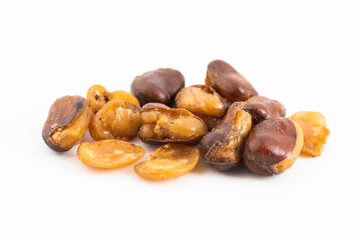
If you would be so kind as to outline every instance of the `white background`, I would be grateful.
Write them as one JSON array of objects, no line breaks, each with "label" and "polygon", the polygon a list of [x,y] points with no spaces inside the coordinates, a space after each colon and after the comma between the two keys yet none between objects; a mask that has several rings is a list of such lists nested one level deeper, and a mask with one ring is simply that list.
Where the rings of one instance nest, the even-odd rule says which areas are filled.
[{"label": "white background", "polygon": [[[0,4],[0,79],[1,83],[0,182],[0,239],[214,239],[342,239],[359,239],[360,198],[359,193],[359,142],[360,18],[358,1],[164,1],[30,1],[2,0]],[[171,67],[179,70],[184,74],[187,86],[204,83],[207,63],[215,59],[221,59],[230,63],[254,85],[260,94],[280,101],[286,106],[288,115],[300,110],[318,110],[326,116],[331,135],[322,156],[318,158],[299,158],[290,170],[276,177],[257,177],[243,168],[227,173],[220,173],[200,162],[192,172],[177,179],[160,182],[147,181],[137,176],[131,166],[115,170],[98,170],[83,165],[76,157],[76,148],[62,154],[54,152],[45,145],[41,137],[41,130],[51,104],[56,98],[66,95],[85,95],[91,85],[97,83],[106,86],[108,90],[130,90],[130,83],[135,76],[160,67]],[[147,155],[156,148],[147,147]]]}]

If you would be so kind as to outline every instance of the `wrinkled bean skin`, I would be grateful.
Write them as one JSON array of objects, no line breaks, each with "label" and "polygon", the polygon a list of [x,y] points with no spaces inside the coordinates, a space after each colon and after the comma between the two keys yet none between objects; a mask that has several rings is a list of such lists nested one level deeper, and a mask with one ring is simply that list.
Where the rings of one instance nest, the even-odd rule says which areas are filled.
[{"label": "wrinkled bean skin", "polygon": [[213,167],[221,171],[226,171],[239,165],[241,161],[241,152],[245,139],[250,131],[252,126],[252,122],[250,114],[243,110],[245,103],[243,102],[235,102],[230,107],[220,124],[209,133],[203,137],[199,144],[199,150],[205,161]]},{"label": "wrinkled bean skin", "polygon": [[87,101],[83,97],[79,96],[64,96],[64,97],[57,99],[52,105],[50,109],[48,117],[45,123],[42,131],[42,135],[43,139],[48,146],[55,151],[60,152],[67,151],[79,143],[83,138],[90,123],[93,116],[91,108],[87,105]]},{"label": "wrinkled bean skin", "polygon": [[197,116],[203,120],[206,124],[208,128],[208,131],[211,131],[213,129],[221,122],[222,118],[215,117],[211,116],[201,115],[197,114]]},{"label": "wrinkled bean skin", "polygon": [[249,112],[252,117],[253,122],[253,126],[260,122],[271,118],[278,117],[284,117],[286,113],[286,109],[285,108],[281,103],[276,100],[269,99],[265,97],[261,96],[254,96],[247,100],[244,109],[245,111]]},{"label": "wrinkled bean skin", "polygon": [[243,159],[246,166],[250,171],[260,175],[269,176],[279,174],[291,167],[300,154],[304,140],[303,132],[301,128],[298,124],[287,118],[281,117],[277,117],[266,120],[256,125],[251,131],[245,143],[243,151]]},{"label": "wrinkled bean skin", "polygon": [[220,60],[215,60],[210,62],[207,69],[207,75],[205,81],[206,84],[211,86],[223,96],[232,102],[239,101],[245,101],[250,98],[258,94],[254,87],[239,73],[235,70],[232,66],[225,62]]},{"label": "wrinkled bean skin", "polygon": [[178,91],[185,86],[185,80],[183,75],[178,71],[173,69],[167,68],[161,68],[156,70],[148,72],[136,77],[133,81],[131,85],[131,91],[134,96],[140,101],[141,107],[145,104],[150,102],[154,102],[161,103],[166,105],[171,106]]},{"label": "wrinkled bean skin", "polygon": [[150,144],[169,143],[174,143],[197,144],[200,140],[207,132],[207,126],[203,120],[185,109],[180,108],[176,109],[172,109],[163,104],[157,103],[147,103],[141,109],[141,115],[143,123],[138,134],[138,136],[142,141]]},{"label": "wrinkled bean skin", "polygon": [[128,141],[136,136],[139,129],[142,123],[140,112],[140,108],[123,100],[118,99],[107,102],[107,104],[96,113],[89,127],[89,132],[92,138],[96,141],[108,139],[115,139]]},{"label": "wrinkled bean skin", "polygon": [[137,174],[142,177],[155,180],[169,179],[181,176],[189,172],[195,167],[198,162],[199,158],[199,152],[195,147],[179,144],[169,143],[157,149],[152,153],[148,156],[146,160],[136,165],[135,165],[134,169]]},{"label": "wrinkled bean skin", "polygon": [[139,107],[140,105],[138,99],[130,93],[120,90],[115,91],[111,92],[107,91],[105,87],[101,85],[96,84],[89,88],[87,94],[86,99],[89,105],[94,112],[95,113],[101,109],[107,103],[112,100],[114,100],[118,99],[126,101]]}]

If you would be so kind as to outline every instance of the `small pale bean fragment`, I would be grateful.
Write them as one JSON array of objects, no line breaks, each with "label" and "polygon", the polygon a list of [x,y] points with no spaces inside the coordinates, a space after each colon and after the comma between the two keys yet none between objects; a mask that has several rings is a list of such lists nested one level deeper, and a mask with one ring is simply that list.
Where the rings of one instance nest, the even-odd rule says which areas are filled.
[{"label": "small pale bean fragment", "polygon": [[308,111],[300,111],[290,116],[289,118],[300,125],[303,130],[304,134],[304,146],[301,152],[314,157],[320,156],[325,146],[330,133],[330,131],[327,127],[326,122],[324,115],[318,112]]}]

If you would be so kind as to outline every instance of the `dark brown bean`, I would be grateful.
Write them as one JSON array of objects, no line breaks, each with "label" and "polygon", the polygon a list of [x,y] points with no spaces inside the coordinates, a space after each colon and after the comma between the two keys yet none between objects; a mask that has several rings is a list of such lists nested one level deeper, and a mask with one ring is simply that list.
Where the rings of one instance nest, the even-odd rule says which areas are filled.
[{"label": "dark brown bean", "polygon": [[250,113],[252,117],[254,126],[255,125],[264,120],[276,117],[284,117],[286,113],[286,109],[285,108],[281,103],[276,100],[269,99],[265,97],[261,96],[254,96],[247,100],[245,105],[244,110]]},{"label": "dark brown bean", "polygon": [[250,131],[252,125],[251,115],[247,112],[243,111],[245,104],[244,102],[236,102],[231,105],[221,123],[209,133],[203,137],[199,144],[199,149],[201,154],[206,162],[218,170],[225,171],[238,166],[241,161],[241,152],[245,138]]},{"label": "dark brown bean", "polygon": [[301,127],[288,118],[278,117],[266,120],[256,125],[250,133],[245,143],[243,153],[243,160],[248,169],[253,172],[260,175],[274,175],[279,174],[290,168],[299,155],[303,145],[303,133]]},{"label": "dark brown bean", "polygon": [[170,68],[162,69],[162,68],[154,71],[147,72],[139,76],[135,77],[131,85],[131,91],[134,96],[140,101],[141,106],[147,103],[152,102],[156,102],[165,104],[171,106],[176,95],[179,90],[184,87],[185,83],[184,76],[178,71]]},{"label": "dark brown bean", "polygon": [[64,97],[57,99],[52,105],[50,109],[48,117],[44,125],[42,132],[42,136],[46,144],[52,149],[59,152],[67,151],[77,144],[82,140],[91,121],[93,115],[91,108],[87,105],[87,101],[83,97],[79,96],[64,96]]},{"label": "dark brown bean", "polygon": [[225,62],[220,60],[216,60],[209,63],[207,70],[207,75],[205,81],[205,83],[211,86],[216,90],[223,96],[232,102],[239,101],[245,101],[250,98],[259,94],[257,92],[254,88],[242,75],[235,70],[232,66]]}]

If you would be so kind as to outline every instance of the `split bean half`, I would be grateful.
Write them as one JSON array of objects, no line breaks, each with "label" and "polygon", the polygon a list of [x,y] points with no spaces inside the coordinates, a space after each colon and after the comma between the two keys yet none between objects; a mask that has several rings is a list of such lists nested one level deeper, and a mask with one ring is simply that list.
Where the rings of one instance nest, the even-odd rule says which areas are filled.
[{"label": "split bean half", "polygon": [[131,164],[135,162],[144,156],[145,152],[144,148],[128,142],[113,139],[104,140],[95,142],[85,142],[81,143],[77,151],[77,154],[80,161],[87,165],[99,168],[116,168]]},{"label": "split bean half", "polygon": [[157,149],[147,157],[145,161],[135,165],[134,169],[137,174],[145,178],[154,179],[156,180],[173,178],[181,176],[189,172],[195,167],[198,162],[199,158],[199,151],[194,147],[189,146],[181,144],[175,144],[171,143],[163,146]]}]

